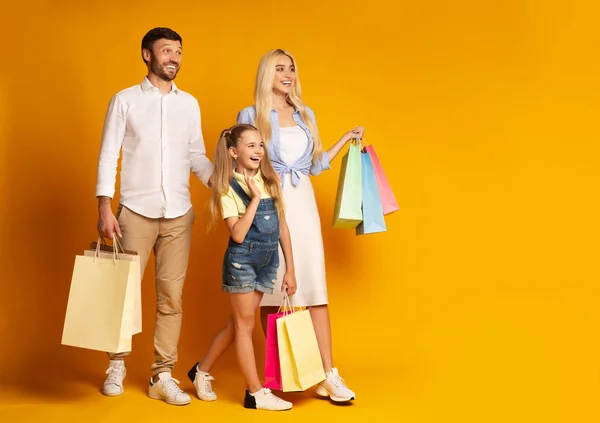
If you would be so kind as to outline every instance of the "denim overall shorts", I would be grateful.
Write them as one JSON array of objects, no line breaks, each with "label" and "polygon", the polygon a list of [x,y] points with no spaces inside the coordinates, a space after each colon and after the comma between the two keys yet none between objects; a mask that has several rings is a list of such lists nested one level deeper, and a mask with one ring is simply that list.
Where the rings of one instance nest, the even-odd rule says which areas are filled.
[{"label": "denim overall shorts", "polygon": [[[225,254],[222,271],[222,290],[231,293],[248,293],[256,290],[268,294],[272,294],[277,276],[277,272],[279,265],[279,255],[278,251],[279,237],[279,219],[273,199],[269,198],[260,200],[253,222],[243,242],[239,243],[235,242],[230,238],[227,250]],[[233,179],[230,185],[235,192],[242,200],[247,207],[251,200],[237,181]]]}]

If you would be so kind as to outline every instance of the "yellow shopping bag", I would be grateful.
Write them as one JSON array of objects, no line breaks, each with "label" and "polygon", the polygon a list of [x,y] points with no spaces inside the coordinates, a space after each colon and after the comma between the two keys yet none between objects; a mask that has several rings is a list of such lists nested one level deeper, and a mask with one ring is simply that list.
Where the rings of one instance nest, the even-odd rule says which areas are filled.
[{"label": "yellow shopping bag", "polygon": [[[133,267],[134,276],[134,301],[133,324],[132,335],[134,335],[142,332],[142,312],[141,289],[141,275],[142,273],[140,260],[140,256],[134,251],[123,250],[117,240],[118,247],[124,252],[119,254],[118,257],[122,260],[132,261],[138,264]],[[93,257],[97,254],[99,257],[106,258],[112,258],[114,253],[113,247],[107,245],[103,243],[100,244],[100,239],[96,242],[91,243],[90,249],[84,251],[84,255],[87,256]],[[100,245],[98,253],[97,253],[98,247],[99,243]]]},{"label": "yellow shopping bag", "polygon": [[136,268],[140,266],[133,261],[121,260],[116,251],[111,258],[80,256],[76,256],[71,283],[62,339],[62,344],[78,347],[115,353],[130,351],[134,317],[135,299],[135,282]]},{"label": "yellow shopping bag", "polygon": [[309,310],[302,310],[277,319],[277,331],[282,385],[282,391],[286,392],[295,391],[303,391],[326,379],[317,340]]}]

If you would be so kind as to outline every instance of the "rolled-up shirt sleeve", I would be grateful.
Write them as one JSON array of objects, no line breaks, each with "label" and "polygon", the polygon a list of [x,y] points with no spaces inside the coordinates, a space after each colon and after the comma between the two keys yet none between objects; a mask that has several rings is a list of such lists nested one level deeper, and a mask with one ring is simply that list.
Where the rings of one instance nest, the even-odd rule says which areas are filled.
[{"label": "rolled-up shirt sleeve", "polygon": [[123,104],[120,100],[117,94],[110,101],[105,119],[102,136],[98,165],[96,192],[97,197],[104,196],[114,198],[117,167],[119,157],[124,138],[126,122],[126,112]]},{"label": "rolled-up shirt sleeve", "polygon": [[319,159],[314,163],[312,163],[310,171],[313,176],[317,176],[319,174],[323,171],[331,169],[330,168],[330,162],[329,157],[327,151],[324,151]]},{"label": "rolled-up shirt sleeve", "polygon": [[203,139],[201,125],[201,115],[198,103],[196,102],[194,109],[193,119],[190,138],[190,166],[192,173],[206,185],[208,184],[208,181],[213,172],[214,167],[211,161],[207,158],[205,145]]}]

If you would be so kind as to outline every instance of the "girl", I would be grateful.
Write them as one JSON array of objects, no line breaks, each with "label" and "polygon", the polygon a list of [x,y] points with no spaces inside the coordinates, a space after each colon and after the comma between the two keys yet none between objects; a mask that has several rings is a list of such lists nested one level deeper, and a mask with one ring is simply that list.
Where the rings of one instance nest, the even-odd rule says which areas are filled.
[{"label": "girl", "polygon": [[[313,112],[301,101],[301,89],[295,60],[289,52],[277,48],[265,54],[260,61],[255,88],[255,105],[244,109],[238,114],[237,123],[254,124],[267,144],[270,157],[275,170],[280,174],[283,184],[283,193],[286,209],[300,287],[294,299],[295,306],[306,306],[310,310],[327,379],[317,386],[316,393],[339,402],[355,400],[355,393],[348,388],[333,364],[331,334],[325,273],[324,253],[319,213],[309,175],[316,175],[330,168],[330,161],[336,157],[344,145],[354,137],[362,139],[365,128],[358,126],[344,134],[329,150],[324,152]],[[282,298],[280,294],[262,298],[261,307],[261,321],[265,332],[268,314],[274,313]],[[283,265],[279,270],[276,286],[284,286],[286,270]],[[285,255],[285,251],[280,251],[279,255]]]},{"label": "girl", "polygon": [[200,399],[211,401],[217,399],[210,382],[214,379],[207,373],[218,356],[235,340],[237,360],[247,383],[244,404],[246,408],[273,410],[287,410],[292,408],[292,404],[273,395],[269,389],[263,388],[257,373],[252,338],[255,313],[264,294],[272,294],[279,264],[278,246],[280,242],[286,267],[281,289],[292,295],[297,291],[289,230],[285,218],[279,177],[272,167],[261,136],[253,125],[240,124],[222,132],[217,147],[214,172],[210,180],[212,191],[210,206],[213,222],[220,212],[231,234],[222,269],[222,289],[230,294],[232,314],[228,322],[215,337],[207,356],[193,367],[188,374],[195,386]]}]

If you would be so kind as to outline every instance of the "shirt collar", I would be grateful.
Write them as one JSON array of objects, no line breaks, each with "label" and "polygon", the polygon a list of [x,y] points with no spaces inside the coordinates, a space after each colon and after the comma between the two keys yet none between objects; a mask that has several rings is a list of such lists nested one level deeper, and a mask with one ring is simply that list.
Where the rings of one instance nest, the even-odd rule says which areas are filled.
[{"label": "shirt collar", "polygon": [[[243,174],[237,173],[234,169],[233,174],[234,178],[241,184],[246,185],[245,179]],[[253,178],[256,182],[263,183],[263,178],[260,169],[258,169],[257,173]]]},{"label": "shirt collar", "polygon": [[[144,79],[141,84],[142,90],[145,91],[159,91],[158,88],[154,87],[147,77],[144,77]],[[173,93],[177,94],[179,90],[174,81],[172,81],[172,88],[169,94]]]},{"label": "shirt collar", "polygon": [[[275,113],[274,114],[278,115],[278,113],[273,107],[271,110],[271,113]],[[299,111],[296,107],[295,110],[293,114],[294,115],[300,114],[299,113]]]}]

